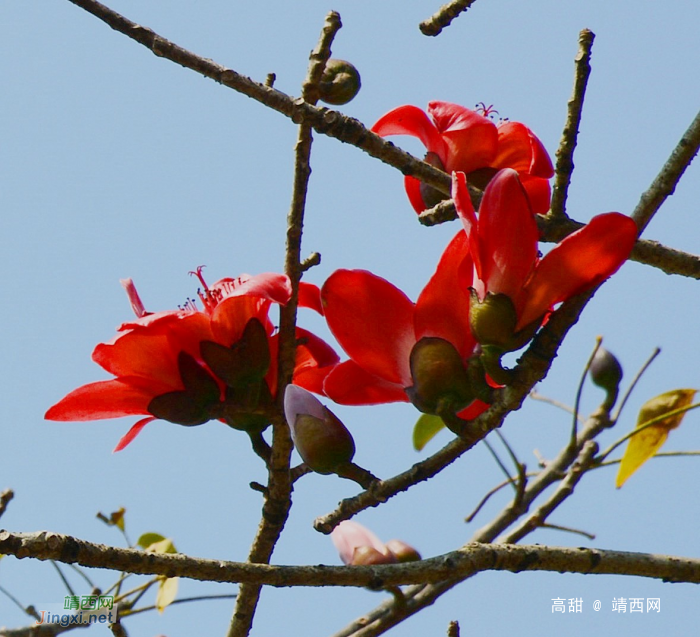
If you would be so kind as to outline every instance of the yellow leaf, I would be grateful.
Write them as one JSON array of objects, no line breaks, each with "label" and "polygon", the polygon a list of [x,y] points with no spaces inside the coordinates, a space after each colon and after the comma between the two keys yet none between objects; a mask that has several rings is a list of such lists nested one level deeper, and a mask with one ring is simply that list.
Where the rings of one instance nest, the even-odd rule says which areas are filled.
[{"label": "yellow leaf", "polygon": [[620,488],[634,472],[638,469],[659,450],[666,440],[670,431],[680,425],[687,411],[683,411],[665,417],[665,415],[691,405],[697,391],[693,389],[677,389],[662,394],[646,402],[642,407],[638,416],[636,429],[643,427],[648,423],[655,421],[631,437],[621,461],[616,481],[616,487]]},{"label": "yellow leaf", "polygon": [[124,516],[126,508],[122,507],[116,511],[112,512],[109,517],[105,516],[102,512],[98,512],[96,517],[102,521],[109,526],[117,526],[121,531],[125,530]]},{"label": "yellow leaf", "polygon": [[159,613],[163,613],[164,609],[174,601],[176,597],[178,588],[178,577],[174,577],[172,578],[161,578],[159,582],[159,586],[156,598],[156,607]]},{"label": "yellow leaf", "polygon": [[125,509],[124,507],[120,507],[117,511],[112,512],[110,515],[110,522],[114,525],[118,527],[122,531],[126,530],[125,529],[124,519]]}]

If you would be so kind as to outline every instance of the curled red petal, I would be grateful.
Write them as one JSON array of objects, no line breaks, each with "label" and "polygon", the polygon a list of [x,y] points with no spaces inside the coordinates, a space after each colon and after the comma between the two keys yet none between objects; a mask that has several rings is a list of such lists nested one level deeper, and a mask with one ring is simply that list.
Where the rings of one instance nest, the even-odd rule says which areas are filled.
[{"label": "curled red petal", "polygon": [[419,138],[430,152],[436,153],[444,164],[446,160],[446,146],[435,125],[424,111],[414,105],[403,105],[392,110],[385,114],[372,126],[371,130],[380,136],[397,135],[409,135]]},{"label": "curled red petal", "polygon": [[148,417],[138,421],[129,430],[119,441],[113,450],[113,453],[123,450],[128,444],[130,444],[146,425],[156,419],[152,417]]},{"label": "curled red petal", "polygon": [[425,210],[426,208],[421,191],[421,181],[409,175],[404,177],[404,184],[407,195],[411,204],[415,211],[419,214]]},{"label": "curled red petal", "polygon": [[323,306],[321,301],[320,288],[316,285],[302,281],[299,284],[299,290],[298,303],[299,307],[304,307],[309,308],[322,315],[324,314]]},{"label": "curled red petal", "polygon": [[340,360],[334,349],[322,339],[314,334],[302,328],[297,328],[296,335],[301,344],[297,346],[293,382],[297,385],[315,393],[323,394],[323,384],[327,375]]},{"label": "curled red petal", "polygon": [[329,328],[349,357],[369,373],[404,387],[411,384],[409,362],[410,351],[415,343],[414,320],[413,321],[414,305],[403,292],[384,279],[367,271],[359,270],[336,270],[323,285],[322,296],[326,318]]},{"label": "curled red petal", "polygon": [[416,340],[426,337],[439,337],[451,342],[464,359],[470,356],[476,345],[469,326],[469,295],[468,290],[460,276],[460,267],[465,259],[469,260],[469,270],[473,269],[469,255],[467,237],[464,232],[460,230],[449,243],[442,255],[435,272],[417,300],[415,312]]},{"label": "curled red petal", "polygon": [[516,171],[512,169],[500,170],[486,188],[480,207],[478,224],[482,263],[481,277],[489,292],[506,294],[517,306],[524,285],[537,262],[539,233],[529,202]]},{"label": "curled red petal", "polygon": [[447,172],[458,171],[469,173],[480,168],[491,166],[497,151],[498,143],[498,132],[494,122],[474,111],[453,103],[437,101],[431,101],[428,106],[428,111],[431,116],[447,147],[447,158],[440,157]]},{"label": "curled red petal", "polygon": [[338,404],[349,405],[371,405],[398,402],[408,402],[408,398],[402,385],[390,382],[369,373],[352,360],[348,360],[333,367],[324,380],[323,390],[325,395]]},{"label": "curled red petal", "polygon": [[452,197],[454,201],[456,211],[461,220],[468,242],[469,252],[473,261],[475,270],[477,275],[480,279],[484,278],[485,261],[486,255],[482,253],[482,246],[479,240],[478,223],[475,211],[468,191],[466,185],[466,175],[462,172],[454,172],[452,175]]},{"label": "curled red petal", "polygon": [[254,276],[242,275],[237,279],[223,279],[212,286],[212,288],[219,286],[224,282],[234,282],[233,286],[225,285],[225,297],[248,296],[259,297],[282,305],[286,304],[291,296],[291,283],[286,275],[278,273],[262,273]]},{"label": "curled red petal", "polygon": [[596,216],[585,226],[567,237],[552,249],[540,262],[525,290],[526,298],[525,305],[519,317],[518,329],[540,317],[555,304],[563,301],[599,283],[614,273],[628,257],[636,241],[638,229],[634,221],[625,215],[613,212]]},{"label": "curled red petal", "polygon": [[58,421],[83,421],[96,420],[119,417],[129,415],[142,415],[149,414],[148,405],[155,396],[169,391],[169,387],[157,383],[147,384],[142,379],[126,378],[91,383],[78,388],[67,395],[46,412],[44,419]]},{"label": "curled red petal", "polygon": [[541,142],[527,126],[518,122],[505,122],[498,127],[498,149],[491,166],[498,169],[505,168],[512,168],[521,173],[548,179],[553,176],[554,170],[549,155]]},{"label": "curled red petal", "polygon": [[549,211],[551,199],[551,190],[549,180],[522,174],[520,176],[521,182],[530,202],[531,209],[534,214],[539,214],[544,215]]}]

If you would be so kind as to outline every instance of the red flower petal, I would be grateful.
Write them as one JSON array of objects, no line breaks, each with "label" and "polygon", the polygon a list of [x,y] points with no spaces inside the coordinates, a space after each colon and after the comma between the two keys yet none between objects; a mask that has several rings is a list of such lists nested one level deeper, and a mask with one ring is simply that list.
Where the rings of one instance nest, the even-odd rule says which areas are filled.
[{"label": "red flower petal", "polygon": [[[460,231],[450,242],[442,255],[435,272],[421,293],[416,304],[415,315],[416,340],[430,336],[442,338],[452,343],[463,358],[468,358],[472,353],[475,343],[469,327],[469,298],[467,289],[460,277],[460,266],[465,259],[470,261],[466,234]],[[473,269],[470,262],[469,269]]]},{"label": "red flower petal", "polygon": [[70,393],[46,412],[45,419],[57,421],[83,421],[96,420],[119,417],[129,415],[148,414],[148,405],[155,396],[167,392],[170,388],[156,383],[148,384],[143,379],[127,378],[91,383],[78,388]]},{"label": "red flower petal", "polygon": [[183,350],[198,359],[200,355],[199,344],[203,340],[212,340],[209,317],[202,313],[171,312],[162,315],[158,321],[130,324],[131,328],[120,334],[109,343],[98,344],[93,352],[93,360],[113,375],[120,377],[135,376],[158,380],[173,389],[182,388],[177,362],[177,355]]},{"label": "red flower petal", "polygon": [[113,453],[120,451],[133,441],[133,440],[147,424],[156,418],[150,417],[141,420],[134,424],[127,433],[121,438],[116,446],[113,450]]},{"label": "red flower petal", "polygon": [[[474,264],[474,268],[479,279],[484,279],[484,273],[486,265],[487,255],[482,252],[482,246],[479,240],[478,225],[477,219],[469,193],[466,186],[466,177],[464,173],[455,171],[452,175],[452,195],[457,213],[461,220],[468,241],[469,251]],[[466,273],[466,267],[461,268]]]},{"label": "red flower petal", "polygon": [[299,290],[298,303],[299,307],[304,307],[312,309],[322,315],[324,312],[319,287],[313,284],[302,281],[299,284]]},{"label": "red flower petal", "polygon": [[[287,275],[276,273],[263,273],[255,276],[242,275],[236,282],[235,289],[231,290],[228,287],[225,294],[226,298],[240,296],[248,296],[259,297],[283,305],[287,303],[291,295],[291,285]],[[215,287],[221,282],[216,282],[218,283],[211,287]]]},{"label": "red flower petal", "polygon": [[539,236],[535,219],[530,208],[528,199],[514,169],[504,169],[495,176],[486,188],[480,207],[478,226],[483,261],[481,276],[487,290],[493,293],[503,293],[510,297],[518,308],[518,298],[523,294],[523,287],[537,261],[538,241]]},{"label": "red flower petal", "polygon": [[469,406],[457,413],[458,417],[465,420],[471,420],[477,417],[488,409],[490,405],[481,401],[477,399],[478,400],[473,401]]},{"label": "red flower petal", "polygon": [[425,210],[426,208],[421,191],[421,181],[411,176],[404,176],[404,186],[410,202],[415,211],[419,214]]},{"label": "red flower petal", "polygon": [[120,335],[110,343],[101,343],[96,346],[92,355],[93,360],[110,373],[116,376],[137,376],[156,379],[174,388],[179,384],[179,374],[177,368],[177,352],[173,351],[169,337],[164,334],[152,334],[145,330],[134,331],[134,329]]},{"label": "red flower petal", "polygon": [[333,348],[316,335],[302,328],[297,328],[296,334],[298,339],[304,342],[297,347],[293,382],[297,385],[315,393],[323,394],[323,382],[333,367],[340,359]]},{"label": "red flower petal", "polygon": [[326,319],[331,331],[348,355],[369,373],[405,387],[411,384],[409,361],[410,352],[416,341],[413,322],[414,305],[403,292],[387,281],[369,272],[361,270],[336,270],[323,285],[322,294]]},{"label": "red flower petal", "polygon": [[526,303],[519,318],[518,329],[541,316],[555,304],[563,301],[599,283],[614,273],[628,257],[636,241],[638,230],[634,220],[619,213],[608,213],[595,216],[590,223],[567,237],[552,249],[540,262],[531,279],[526,286]]},{"label": "red flower petal", "polygon": [[440,156],[447,172],[458,171],[469,173],[479,168],[490,166],[493,159],[496,154],[498,143],[498,132],[494,123],[476,112],[453,103],[436,101],[431,101],[428,106],[428,112],[431,116],[448,149],[446,158]]},{"label": "red flower petal", "polygon": [[496,156],[490,166],[498,169],[505,168],[512,168],[521,173],[549,179],[553,176],[554,170],[548,154],[541,142],[527,126],[518,122],[505,122],[498,127],[498,148]]},{"label": "red flower petal", "polygon": [[535,177],[525,174],[520,175],[521,182],[527,194],[533,214],[545,214],[550,210],[551,192],[549,180],[538,177]]},{"label": "red flower petal", "polygon": [[211,317],[211,325],[214,341],[229,347],[241,338],[246,325],[250,319],[257,318],[266,329],[267,333],[271,334],[274,328],[268,317],[270,301],[256,296],[235,296],[224,299],[215,307]]},{"label": "red flower petal", "polygon": [[338,404],[349,405],[370,405],[397,402],[408,402],[408,398],[401,384],[392,383],[368,373],[352,360],[348,360],[333,367],[325,379],[323,387],[325,395]]},{"label": "red flower petal", "polygon": [[371,130],[380,136],[397,135],[409,135],[419,138],[430,152],[436,153],[444,164],[446,162],[447,154],[446,146],[437,129],[425,112],[415,106],[409,105],[404,105],[391,110],[383,116],[372,126]]}]

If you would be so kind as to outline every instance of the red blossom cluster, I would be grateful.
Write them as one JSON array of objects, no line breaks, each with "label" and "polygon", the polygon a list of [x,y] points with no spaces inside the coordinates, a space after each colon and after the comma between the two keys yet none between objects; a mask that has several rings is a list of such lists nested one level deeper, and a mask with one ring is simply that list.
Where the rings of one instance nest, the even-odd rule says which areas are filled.
[{"label": "red blossom cluster", "polygon": [[[448,244],[434,272],[415,303],[387,280],[365,270],[339,270],[331,274],[321,288],[302,282],[298,305],[319,311],[348,358],[342,362],[330,346],[309,331],[297,327],[297,348],[293,384],[347,406],[410,401],[423,413],[470,420],[488,408],[494,386],[510,382],[499,361],[504,353],[522,348],[540,328],[555,305],[595,285],[612,275],[628,257],[638,235],[635,221],[619,213],[601,214],[540,257],[536,216],[548,211],[552,164],[541,142],[525,125],[515,122],[493,123],[484,107],[481,113],[445,102],[430,102],[427,114],[413,106],[402,106],[384,115],[372,128],[379,135],[409,134],[420,138],[428,149],[427,161],[453,175],[452,197],[463,227]],[[202,311],[191,302],[182,309],[148,314],[130,281],[125,285],[137,318],[120,326],[116,338],[95,348],[92,359],[115,378],[81,386],[50,408],[45,417],[54,420],[92,420],[129,415],[144,415],[120,441],[117,450],[127,445],[147,423],[157,418],[190,427],[215,419],[248,433],[263,431],[279,408],[277,381],[278,335],[268,314],[272,305],[286,305],[293,291],[286,275],[270,274],[222,280],[208,287],[198,271]],[[284,404],[296,437],[306,439],[320,427],[343,427],[331,413],[313,404],[305,392],[294,392]],[[443,196],[409,176],[404,185],[415,211],[420,212]],[[350,461],[354,448],[340,429],[327,439],[344,441],[343,463]],[[477,215],[467,190],[468,183],[484,191]],[[303,451],[325,470],[323,452],[315,446]]]}]

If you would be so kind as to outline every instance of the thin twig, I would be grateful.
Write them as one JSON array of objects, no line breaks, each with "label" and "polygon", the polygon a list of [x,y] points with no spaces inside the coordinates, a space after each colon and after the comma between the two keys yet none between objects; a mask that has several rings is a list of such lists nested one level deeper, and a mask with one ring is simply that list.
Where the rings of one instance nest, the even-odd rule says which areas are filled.
[{"label": "thin twig", "polygon": [[576,393],[574,406],[570,444],[572,448],[576,447],[580,408],[580,403],[584,384],[594,358],[601,346],[602,341],[602,337],[597,337],[595,346],[584,368]]},{"label": "thin twig", "polygon": [[575,75],[573,93],[567,104],[567,116],[559,147],[556,152],[555,180],[552,192],[551,210],[549,214],[555,217],[566,217],[566,200],[574,168],[573,156],[577,142],[586,88],[591,69],[590,63],[592,46],[595,36],[589,29],[583,29],[579,35],[579,49],[575,59]]},{"label": "thin twig", "polygon": [[[557,400],[541,394],[534,389],[528,396],[533,400],[540,401],[558,408],[572,415],[574,414],[574,409],[571,407]],[[584,422],[583,418],[579,413],[579,423]]]},{"label": "thin twig", "polygon": [[486,438],[482,441],[503,473],[511,483],[513,489],[517,490],[517,486],[515,480],[511,477],[509,472],[495,451]]},{"label": "thin twig", "polygon": [[641,197],[639,202],[632,215],[640,230],[641,234],[668,196],[672,195],[678,182],[686,169],[690,164],[700,148],[700,112],[699,112],[672,152],[670,156],[649,188]]},{"label": "thin twig", "polygon": [[[301,254],[301,241],[309,178],[311,174],[310,159],[312,140],[312,126],[302,118],[299,128],[295,152],[295,166],[292,199],[287,221],[287,234],[285,264],[285,272],[291,283],[292,292],[289,302],[280,309],[277,397],[278,407],[283,410],[284,390],[292,380],[296,348],[296,320],[299,284],[302,275]],[[265,496],[262,518],[248,558],[251,563],[268,563],[285,524],[291,507],[291,492],[290,459],[293,446],[288,426],[283,418],[276,418],[273,424],[273,440],[270,458],[268,487]],[[327,62],[331,55],[331,44],[342,24],[338,13],[330,12],[326,17],[318,44],[311,54],[307,73],[302,92],[304,102],[314,107],[319,98],[318,85]],[[239,590],[227,637],[246,637],[250,632],[262,586],[253,584],[242,584]]]},{"label": "thin twig", "polygon": [[445,5],[441,6],[439,10],[430,17],[419,24],[419,29],[424,35],[431,36],[436,36],[456,18],[459,14],[468,10],[475,0],[451,0],[453,1]]},{"label": "thin twig", "polygon": [[69,595],[75,596],[75,592],[56,562],[52,560],[51,564],[57,572]]},{"label": "thin twig", "polygon": [[573,494],[575,487],[592,464],[594,457],[598,450],[597,442],[588,439],[584,444],[578,456],[569,469],[565,477],[559,484],[553,494],[518,526],[507,533],[499,543],[515,543],[543,524],[551,513],[565,500]]},{"label": "thin twig", "polygon": [[618,421],[623,410],[634,389],[643,375],[662,350],[657,346],[652,353],[639,370],[624,395],[614,417],[612,419],[614,423]]},{"label": "thin twig", "polygon": [[10,501],[14,498],[14,491],[11,489],[4,489],[0,494],[0,518],[4,514]]},{"label": "thin twig", "polygon": [[580,535],[592,541],[596,539],[596,535],[583,530],[574,528],[545,522],[540,525],[540,528],[545,528],[564,532],[573,534]]}]

